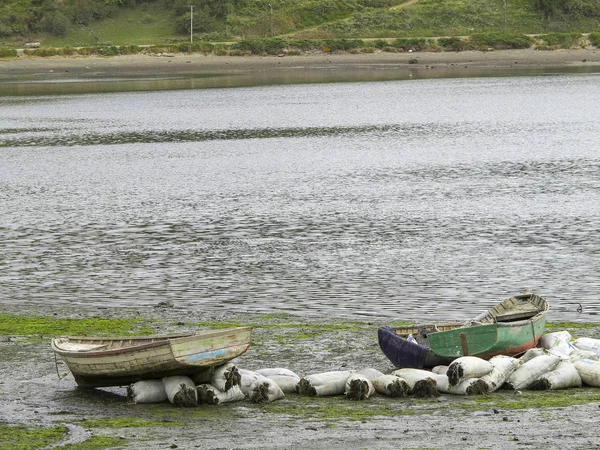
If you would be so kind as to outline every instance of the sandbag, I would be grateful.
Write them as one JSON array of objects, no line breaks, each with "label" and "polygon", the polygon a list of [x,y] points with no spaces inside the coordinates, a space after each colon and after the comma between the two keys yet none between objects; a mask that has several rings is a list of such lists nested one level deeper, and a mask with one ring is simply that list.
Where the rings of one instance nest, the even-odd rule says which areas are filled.
[{"label": "sandbag", "polygon": [[433,367],[431,370],[432,373],[442,375],[446,375],[448,370],[448,367],[450,366],[443,365],[440,365]]},{"label": "sandbag", "polygon": [[545,373],[530,385],[529,389],[538,390],[555,390],[579,387],[582,387],[582,380],[575,366],[569,361],[563,359],[554,370]]},{"label": "sandbag", "polygon": [[572,338],[571,334],[566,331],[561,331],[559,332],[549,333],[542,335],[538,343],[538,346],[547,350],[549,354],[552,354],[560,357],[563,359],[568,359],[569,355],[576,349],[570,342]]},{"label": "sandbag", "polygon": [[375,389],[380,394],[396,398],[405,397],[409,395],[411,389],[408,383],[403,379],[395,375],[389,374],[391,375],[384,375],[373,380],[372,382]]},{"label": "sandbag", "polygon": [[241,390],[250,401],[256,403],[260,403],[271,402],[285,397],[284,393],[274,381],[255,372],[242,369],[238,369],[241,376]]},{"label": "sandbag", "polygon": [[231,387],[224,393],[211,384],[202,384],[197,386],[196,387],[198,400],[198,404],[204,404],[215,405],[243,400],[245,399],[245,395],[238,384]]},{"label": "sandbag", "polygon": [[163,381],[168,399],[173,405],[187,407],[197,406],[197,393],[196,388],[192,379],[186,376],[172,376],[163,378]]},{"label": "sandbag", "polygon": [[226,392],[230,389],[235,386],[241,387],[241,376],[237,367],[232,363],[228,363],[218,367],[214,369],[214,372],[210,383],[220,391],[222,392]]},{"label": "sandbag", "polygon": [[543,334],[540,338],[538,342],[538,347],[548,350],[555,346],[559,341],[563,341],[570,342],[572,338],[571,334],[567,331],[558,331],[560,332],[555,332]]},{"label": "sandbag", "polygon": [[582,380],[586,385],[594,387],[600,387],[600,361],[589,360],[587,359],[583,359],[573,363],[579,374]]},{"label": "sandbag", "polygon": [[456,395],[482,395],[488,393],[488,385],[479,379],[475,378],[469,378],[460,380],[458,384],[454,385],[450,385],[449,379],[446,375],[438,374],[432,374],[436,382],[436,387],[439,392]]},{"label": "sandbag", "polygon": [[451,386],[456,386],[462,379],[479,378],[491,372],[493,368],[492,364],[490,362],[480,358],[471,356],[465,356],[455,359],[449,366],[446,375],[447,375]]},{"label": "sandbag", "polygon": [[300,378],[297,374],[290,370],[282,368],[269,368],[265,369],[260,369],[255,372],[266,377],[274,381],[286,395],[288,393],[293,393],[297,392],[298,387],[297,386],[300,380]]},{"label": "sandbag", "polygon": [[526,389],[537,379],[547,372],[555,369],[561,360],[560,358],[554,355],[541,355],[526,362],[519,367],[508,379],[505,384],[508,388],[517,390],[522,389]]},{"label": "sandbag", "polygon": [[512,357],[501,355],[493,356],[489,361],[493,367],[492,371],[480,378],[488,387],[488,393],[498,390],[515,371],[522,365],[520,360]]},{"label": "sandbag", "polygon": [[598,355],[594,352],[592,351],[582,350],[578,350],[578,349],[573,351],[570,355],[570,360],[572,363],[579,360],[583,359],[596,360],[596,361],[600,359]]},{"label": "sandbag", "polygon": [[428,371],[418,369],[406,368],[397,370],[391,373],[398,376],[407,382],[411,389],[411,394],[412,394],[418,397],[435,397],[439,396],[439,392],[437,389],[437,383],[434,377],[435,375]]},{"label": "sandbag", "polygon": [[366,377],[371,381],[378,378],[382,377],[384,374],[378,370],[371,368],[366,368],[359,370],[357,373]]},{"label": "sandbag", "polygon": [[352,373],[346,380],[345,390],[344,394],[347,399],[354,400],[364,400],[368,398],[375,393],[375,389],[371,381],[367,376],[357,373]]},{"label": "sandbag", "polygon": [[168,399],[163,381],[160,379],[156,379],[152,380],[147,380],[139,381],[128,386],[127,389],[127,396],[129,400],[135,404],[140,403],[157,403],[166,402]]},{"label": "sandbag", "polygon": [[519,358],[522,363],[524,363],[530,361],[530,360],[535,358],[546,354],[546,353],[545,349],[541,348],[533,348],[528,350]]},{"label": "sandbag", "polygon": [[316,396],[323,396],[342,395],[345,391],[346,381],[353,372],[351,371],[332,371],[330,372],[318,373],[301,378],[298,384],[298,391],[301,395]]},{"label": "sandbag", "polygon": [[586,338],[585,337],[576,339],[572,344],[579,350],[591,351],[595,353],[600,357],[600,339]]}]

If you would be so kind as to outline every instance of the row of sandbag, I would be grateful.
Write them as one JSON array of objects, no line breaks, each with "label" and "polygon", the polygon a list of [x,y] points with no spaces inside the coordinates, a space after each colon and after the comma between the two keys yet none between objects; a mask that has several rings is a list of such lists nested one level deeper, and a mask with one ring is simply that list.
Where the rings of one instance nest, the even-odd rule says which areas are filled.
[{"label": "row of sandbag", "polygon": [[255,372],[241,369],[231,362],[215,368],[209,368],[192,376],[174,376],[157,379],[139,381],[128,386],[127,393],[128,399],[134,403],[157,403],[169,401],[172,405],[189,407],[207,404],[214,405],[231,402],[246,400],[258,403],[273,401],[284,397],[284,392],[280,385],[288,392],[294,392],[300,377],[287,369],[265,369]]}]

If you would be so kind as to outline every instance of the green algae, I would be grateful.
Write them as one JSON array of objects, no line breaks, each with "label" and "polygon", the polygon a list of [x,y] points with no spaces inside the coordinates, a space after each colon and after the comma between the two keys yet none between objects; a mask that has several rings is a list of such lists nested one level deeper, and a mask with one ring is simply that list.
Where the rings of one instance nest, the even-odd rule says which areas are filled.
[{"label": "green algae", "polygon": [[465,404],[459,407],[467,409],[479,409],[491,407],[498,409],[514,410],[515,409],[534,409],[557,408],[600,402],[600,390],[588,387],[582,388],[574,388],[562,390],[542,391],[520,391],[520,395],[515,395],[515,391],[506,391],[506,393],[499,391],[489,395],[477,397],[474,404]]},{"label": "green algae", "polygon": [[295,419],[300,419],[312,421],[337,421],[341,420],[356,421],[363,421],[377,417],[391,417],[416,414],[418,412],[411,408],[407,408],[405,403],[384,401],[390,399],[377,399],[381,401],[366,401],[359,404],[350,401],[341,396],[331,397],[308,397],[297,395],[288,395],[284,400],[263,405],[263,410],[268,413],[289,416]]},{"label": "green algae", "polygon": [[42,336],[69,335],[77,335],[81,336],[92,335],[137,335],[150,334],[150,329],[146,327],[141,326],[142,320],[138,319],[75,318],[62,318],[38,316],[27,316],[0,314],[0,335],[25,336],[37,335]]},{"label": "green algae", "polygon": [[119,437],[99,436],[92,436],[92,437],[83,442],[75,444],[70,444],[62,446],[54,447],[55,450],[100,450],[107,449],[120,448],[124,446],[127,442],[124,438]]},{"label": "green algae", "polygon": [[31,450],[49,446],[58,442],[65,438],[68,432],[67,428],[63,426],[57,426],[49,428],[45,427],[29,426],[18,424],[12,424],[0,423],[0,450]]},{"label": "green algae", "polygon": [[119,418],[89,419],[82,420],[79,425],[88,428],[108,428],[112,429],[127,428],[152,427],[158,427],[183,426],[186,424],[182,421],[168,420],[153,420],[141,418],[129,417],[123,417]]}]

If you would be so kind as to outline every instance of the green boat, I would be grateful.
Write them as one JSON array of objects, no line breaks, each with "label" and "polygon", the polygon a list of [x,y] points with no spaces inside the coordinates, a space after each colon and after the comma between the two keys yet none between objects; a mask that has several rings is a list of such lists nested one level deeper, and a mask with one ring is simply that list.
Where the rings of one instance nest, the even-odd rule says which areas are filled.
[{"label": "green boat", "polygon": [[386,327],[379,328],[379,343],[383,352],[396,367],[415,367],[420,368],[445,363],[461,356],[475,356],[485,359],[498,355],[513,356],[534,347],[544,331],[549,307],[547,301],[539,295],[524,292],[503,301],[467,323],[448,323],[394,328]]}]

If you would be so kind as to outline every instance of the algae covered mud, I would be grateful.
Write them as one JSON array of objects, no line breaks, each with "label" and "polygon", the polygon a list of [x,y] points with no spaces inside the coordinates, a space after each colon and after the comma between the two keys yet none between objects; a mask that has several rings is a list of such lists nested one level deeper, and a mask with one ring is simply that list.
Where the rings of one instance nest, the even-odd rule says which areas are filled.
[{"label": "algae covered mud", "polygon": [[[63,363],[54,361],[48,338],[60,328],[76,333],[144,334],[187,331],[198,328],[252,325],[254,340],[248,352],[234,361],[238,366],[254,370],[275,365],[286,366],[302,375],[336,369],[341,370],[370,367],[389,373],[393,368],[378,349],[376,335],[377,324],[363,320],[354,321],[307,319],[286,315],[210,313],[194,308],[106,308],[81,307],[76,313],[70,307],[36,308],[5,306],[1,314],[0,417],[0,448],[33,449],[53,445],[66,449],[118,448],[135,449],[198,448],[275,448],[279,449],[328,448],[528,448],[598,448],[595,420],[600,409],[600,390],[588,388],[549,392],[524,391],[519,395],[509,391],[474,397],[442,396],[436,399],[372,397],[359,403],[339,398],[310,398],[289,394],[282,400],[268,404],[239,403],[193,408],[177,408],[168,404],[132,405],[126,400],[125,389],[111,388],[88,390],[78,389]],[[574,336],[600,337],[598,324],[556,324],[548,325],[548,331],[568,329]]]}]

